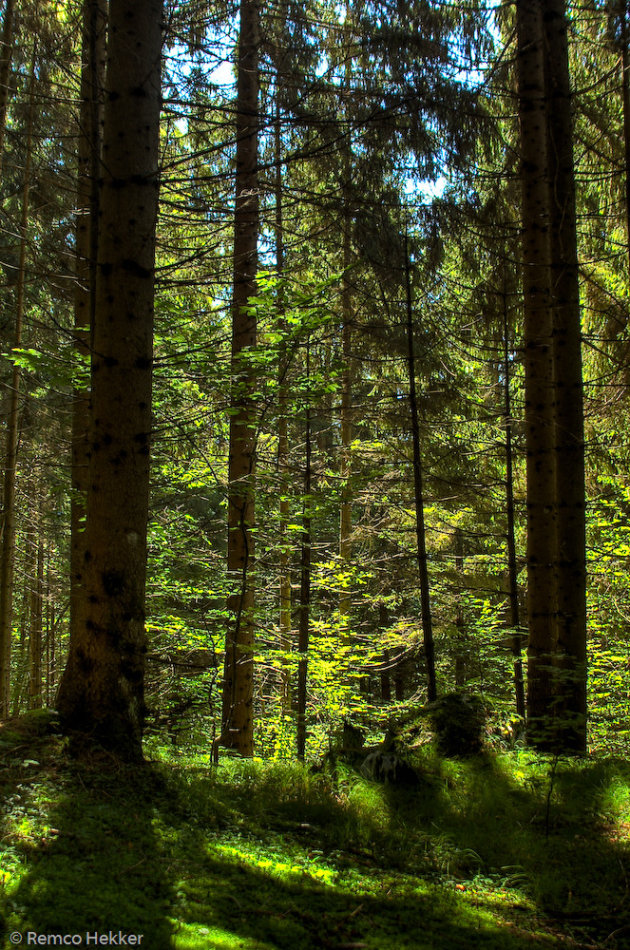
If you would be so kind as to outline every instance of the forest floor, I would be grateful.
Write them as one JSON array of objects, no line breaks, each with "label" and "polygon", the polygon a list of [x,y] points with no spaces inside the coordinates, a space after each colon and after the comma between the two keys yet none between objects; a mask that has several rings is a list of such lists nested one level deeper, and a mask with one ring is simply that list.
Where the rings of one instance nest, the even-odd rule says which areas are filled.
[{"label": "forest floor", "polygon": [[205,759],[161,757],[141,769],[124,767],[107,758],[79,763],[68,758],[63,738],[9,723],[0,730],[0,793],[4,802],[0,838],[0,946],[63,945],[53,937],[66,934],[66,946],[140,946],[154,950],[316,950],[425,950],[630,947],[630,765],[622,760],[553,761],[524,753],[485,754],[465,760],[444,760],[427,748],[419,765],[422,780],[413,790],[377,785],[339,767],[333,774],[317,774],[291,763],[229,761],[213,769]]}]

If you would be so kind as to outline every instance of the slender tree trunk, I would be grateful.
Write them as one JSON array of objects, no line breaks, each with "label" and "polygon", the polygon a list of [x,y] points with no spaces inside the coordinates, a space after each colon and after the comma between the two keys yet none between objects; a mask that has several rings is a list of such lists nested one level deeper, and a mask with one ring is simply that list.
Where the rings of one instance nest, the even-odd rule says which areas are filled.
[{"label": "slender tree trunk", "polygon": [[507,292],[504,288],[503,295],[503,315],[504,407],[506,470],[507,547],[508,559],[508,591],[510,624],[513,660],[516,712],[520,716],[525,717],[525,700],[521,642],[515,533],[514,483],[513,472],[512,421],[511,396],[509,330],[507,302]]},{"label": "slender tree trunk", "polygon": [[[380,676],[381,686],[381,701],[384,703],[391,701],[391,651],[385,647],[382,656],[382,667]],[[384,602],[379,602],[379,615],[378,624],[380,633],[386,630],[389,624],[388,610]]]},{"label": "slender tree trunk", "polygon": [[585,501],[583,394],[579,285],[573,145],[572,101],[569,76],[567,26],[564,0],[544,0],[546,36],[546,71],[549,94],[548,117],[551,193],[553,348],[556,401],[555,407],[556,481],[558,547],[557,552],[557,650],[558,658],[557,691],[560,700],[557,725],[559,750],[581,753],[586,751],[587,707]]},{"label": "slender tree trunk", "polygon": [[457,577],[458,589],[455,620],[456,640],[455,671],[455,681],[456,687],[463,687],[468,679],[469,655],[466,640],[466,632],[462,598],[462,594],[464,587],[464,556],[463,533],[458,526],[455,530],[455,555],[454,559],[455,571]]},{"label": "slender tree trunk", "polygon": [[47,705],[52,705],[56,690],[57,671],[56,666],[57,659],[56,640],[56,632],[57,626],[52,595],[51,572],[51,560],[49,554],[46,573],[46,594],[45,598],[46,614],[47,642],[47,682],[46,687]]},{"label": "slender tree trunk", "polygon": [[527,466],[527,563],[528,585],[528,684],[527,695],[528,741],[542,747],[552,744],[554,705],[554,685],[553,668],[556,645],[556,600],[555,577],[557,516],[555,501],[554,402],[554,372],[550,294],[550,260],[549,168],[547,141],[547,113],[541,0],[517,0],[517,69],[520,127],[523,245],[525,416]]},{"label": "slender tree trunk", "polygon": [[407,363],[409,382],[409,401],[411,421],[413,450],[414,494],[415,500],[417,553],[421,601],[421,610],[424,650],[429,702],[434,701],[437,697],[435,658],[429,583],[424,512],[423,472],[420,448],[420,437],[415,374],[415,358],[413,328],[413,311],[411,285],[411,263],[409,253],[407,232],[405,232],[405,257],[407,344]]},{"label": "slender tree trunk", "polygon": [[[20,403],[21,368],[15,363],[12,371],[4,466],[4,483],[0,562],[0,720],[8,718],[10,707],[10,684],[15,546],[15,504]],[[20,348],[22,340],[22,331],[25,302],[25,288],[27,241],[35,103],[34,92],[37,51],[37,41],[33,49],[29,90],[29,110],[27,124],[26,154],[22,194],[22,208],[20,230],[20,246],[18,272],[14,348]]]},{"label": "slender tree trunk", "polygon": [[245,756],[253,755],[253,735],[254,561],[256,407],[253,395],[255,371],[247,357],[256,343],[256,318],[247,311],[248,300],[256,291],[257,249],[259,227],[257,158],[259,122],[258,109],[258,71],[259,15],[257,0],[241,0],[236,113],[236,190],[234,232],[234,266],[232,316],[232,382],[230,428],[227,568],[231,589],[228,605],[230,616],[226,637],[223,694],[221,744]]},{"label": "slender tree trunk", "polygon": [[[351,146],[348,140],[344,162],[343,277],[341,295],[342,319],[341,342],[342,367],[341,374],[341,412],[340,427],[341,449],[341,495],[339,541],[339,552],[342,572],[350,572],[352,553],[351,537],[352,529],[352,499],[349,481],[351,474],[350,449],[352,437],[352,291],[349,272],[352,260],[351,247],[351,215],[350,202]],[[351,588],[345,585],[340,593],[339,606],[340,619],[344,630],[348,626],[351,608]]]},{"label": "slender tree trunk", "polygon": [[621,32],[621,81],[624,141],[624,160],[626,220],[626,233],[628,249],[628,260],[630,273],[630,58],[628,46],[629,39],[628,20],[628,0],[620,0],[619,9]]},{"label": "slender tree trunk", "polygon": [[85,622],[73,638],[57,704],[65,729],[75,732],[75,740],[93,739],[126,760],[141,760],[144,712],[145,592],[152,392],[155,231],[158,203],[161,34],[163,8],[161,0],[110,0],[97,282],[92,364],[92,414],[85,556],[82,590],[86,605],[79,611]]},{"label": "slender tree trunk", "polygon": [[[103,114],[102,95],[104,85],[107,5],[106,0],[84,0],[83,16],[82,60],[77,189],[76,250],[76,276],[74,310],[74,335],[77,354],[85,362],[89,356],[95,315],[96,268],[98,251],[99,180]],[[85,559],[85,513],[88,483],[89,456],[88,437],[90,418],[90,394],[87,385],[76,385],[73,392],[71,459],[72,486],[71,505],[70,622],[71,637],[77,635],[85,619],[79,616],[80,606],[85,603],[80,590]]]},{"label": "slender tree trunk", "polygon": [[299,653],[297,695],[297,756],[300,761],[304,761],[306,744],[307,680],[310,613],[311,577],[311,528],[312,510],[311,483],[312,479],[311,464],[312,438],[311,434],[310,397],[310,345],[307,340],[306,357],[306,371],[307,383],[305,417],[305,466],[302,522],[301,569],[298,649]]},{"label": "slender tree trunk", "polygon": [[[291,584],[288,527],[290,518],[289,481],[288,398],[288,367],[286,341],[287,324],[285,319],[284,290],[281,284],[278,291],[278,315],[282,337],[279,358],[279,411],[278,434],[278,468],[280,480],[280,507],[279,612],[280,649],[283,655],[281,667],[282,712],[286,715],[290,712],[290,678],[288,656],[291,649]],[[278,101],[274,129],[275,161],[275,227],[276,249],[276,273],[281,282],[284,277],[284,238],[282,188],[282,160],[280,106]]]},{"label": "slender tree trunk", "polygon": [[6,124],[9,100],[12,54],[13,56],[14,0],[6,0],[4,13],[0,51],[0,179],[2,178]]},{"label": "slender tree trunk", "polygon": [[29,530],[24,539],[24,572],[25,582],[22,586],[21,603],[18,609],[19,623],[19,635],[17,643],[13,645],[12,653],[11,714],[13,718],[18,717],[24,705],[24,698],[28,704],[29,660],[29,635],[33,606],[32,588],[37,569],[36,556],[36,534]]},{"label": "slender tree trunk", "polygon": [[32,601],[29,643],[29,709],[41,708],[43,702],[42,685],[43,606],[44,570],[44,546],[42,534],[43,522],[40,508],[40,521],[38,529],[35,588],[32,594]]},{"label": "slender tree trunk", "polygon": [[[351,568],[352,554],[352,496],[350,483],[351,467],[353,366],[352,353],[353,296],[350,275],[352,260],[352,208],[351,204],[353,160],[352,151],[352,130],[350,108],[350,101],[352,77],[352,61],[350,52],[352,37],[352,17],[351,0],[346,0],[345,11],[343,53],[345,60],[345,102],[344,111],[346,140],[343,149],[342,193],[343,211],[343,240],[342,261],[343,273],[341,293],[341,355],[342,359],[341,380],[341,409],[340,428],[341,450],[341,493],[339,537],[340,572],[348,574]],[[350,585],[346,584],[341,589],[339,601],[339,613],[343,636],[347,636],[352,602]]]}]

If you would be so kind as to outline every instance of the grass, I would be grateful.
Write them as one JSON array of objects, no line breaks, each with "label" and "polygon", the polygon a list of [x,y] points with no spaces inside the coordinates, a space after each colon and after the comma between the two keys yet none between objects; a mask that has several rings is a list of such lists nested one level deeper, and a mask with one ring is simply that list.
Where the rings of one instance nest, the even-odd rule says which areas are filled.
[{"label": "grass", "polygon": [[0,789],[4,803],[0,840],[0,946],[10,947],[9,933],[77,934],[85,947],[85,933],[144,934],[142,946],[155,950],[310,950],[316,948],[402,950],[561,948],[630,948],[630,767],[622,760],[553,761],[524,753],[484,756],[449,762],[427,748],[418,763],[424,780],[411,792],[365,782],[349,770],[317,775],[293,763],[229,761],[213,770],[206,757],[171,760],[164,754],[138,772],[106,759],[80,764],[67,758],[63,740],[38,728],[5,727],[0,733]]}]

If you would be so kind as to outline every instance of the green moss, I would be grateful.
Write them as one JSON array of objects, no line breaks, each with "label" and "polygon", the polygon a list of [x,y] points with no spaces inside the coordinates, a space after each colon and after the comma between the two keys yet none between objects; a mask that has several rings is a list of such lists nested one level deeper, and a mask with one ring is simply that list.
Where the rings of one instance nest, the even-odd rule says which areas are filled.
[{"label": "green moss", "polygon": [[67,761],[59,738],[34,736],[27,748],[22,734],[20,759],[4,771],[1,781],[6,807],[2,828],[0,910],[8,930],[66,933],[110,929],[142,934],[151,950],[173,948],[296,950],[356,945],[373,950],[413,950],[478,947],[504,949],[570,946],[573,938],[598,946],[630,915],[627,883],[630,873],[626,820],[630,789],[630,771],[623,761],[559,762],[522,753],[445,761],[429,747],[417,755],[424,784],[412,792],[367,783],[347,768],[327,777],[291,763],[231,762],[214,769],[203,760],[174,764],[166,758],[139,772],[112,762],[91,767]]}]

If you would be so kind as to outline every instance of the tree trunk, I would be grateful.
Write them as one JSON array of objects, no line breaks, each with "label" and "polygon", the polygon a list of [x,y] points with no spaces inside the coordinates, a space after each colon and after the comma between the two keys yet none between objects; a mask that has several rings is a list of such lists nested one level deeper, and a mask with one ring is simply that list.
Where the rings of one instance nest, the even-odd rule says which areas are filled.
[{"label": "tree trunk", "polygon": [[[391,651],[386,647],[382,654],[380,679],[381,693],[381,701],[384,703],[391,702],[391,670],[392,666],[391,659]],[[379,610],[378,624],[379,634],[386,630],[389,624],[389,619],[387,607],[383,602],[379,602]]]},{"label": "tree trunk", "polygon": [[0,59],[0,180],[2,176],[7,113],[9,100],[12,54],[13,56],[14,0],[6,0],[4,12]]},{"label": "tree trunk", "polygon": [[46,705],[51,707],[54,703],[54,698],[56,694],[56,620],[52,595],[51,574],[51,559],[49,550],[46,561],[44,606],[45,605],[46,650]]},{"label": "tree trunk", "polygon": [[458,526],[455,530],[455,550],[454,563],[458,586],[455,620],[456,641],[455,650],[455,682],[456,688],[464,687],[468,678],[469,657],[462,597],[464,586],[464,555],[463,532]]},{"label": "tree trunk", "polygon": [[[351,253],[351,222],[350,203],[351,149],[348,141],[344,162],[343,272],[341,296],[342,316],[341,345],[342,366],[341,373],[341,412],[340,427],[341,449],[341,493],[339,543],[340,568],[342,573],[349,573],[351,566],[352,500],[349,482],[351,473],[350,450],[352,439],[352,294],[349,272],[352,258]],[[351,586],[343,586],[340,594],[339,605],[340,619],[343,631],[347,632],[351,608]]]},{"label": "tree trunk", "polygon": [[243,756],[253,755],[253,737],[254,561],[256,410],[254,396],[256,371],[247,360],[256,342],[256,317],[247,311],[248,300],[256,292],[257,249],[259,226],[257,152],[259,124],[258,107],[258,71],[259,15],[257,0],[241,0],[236,113],[236,189],[234,231],[234,266],[232,312],[232,382],[230,428],[227,571],[231,590],[228,603],[230,618],[226,635],[222,714],[222,733],[219,742]]},{"label": "tree trunk", "polygon": [[[74,337],[77,354],[82,361],[89,357],[95,313],[96,268],[98,247],[99,176],[103,113],[102,96],[105,66],[105,39],[107,12],[106,0],[85,0],[83,15],[82,60],[77,189],[76,248],[76,275],[74,309]],[[78,616],[82,601],[80,589],[85,558],[85,515],[89,462],[88,439],[90,416],[90,396],[88,387],[80,384],[74,387],[72,410],[71,470],[72,476],[71,515],[70,614],[71,637],[75,636],[84,621]]]},{"label": "tree trunk", "polygon": [[544,66],[542,9],[541,0],[517,0],[517,69],[520,129],[522,203],[522,235],[524,311],[525,416],[527,468],[527,563],[528,585],[528,686],[527,695],[528,741],[543,747],[551,741],[554,695],[553,663],[556,646],[556,596],[555,592],[556,534],[553,365],[552,320],[550,301],[550,233],[546,90]]},{"label": "tree trunk", "polygon": [[516,712],[520,716],[525,717],[525,702],[519,608],[516,551],[513,464],[512,429],[509,330],[507,302],[507,290],[503,289],[503,303],[504,413],[506,468],[507,549],[508,555],[508,582],[509,614],[513,660]]},{"label": "tree trunk", "polygon": [[[352,59],[350,53],[352,38],[352,13],[350,0],[346,0],[342,51],[345,61],[344,99],[345,139],[343,149],[342,192],[343,210],[343,230],[341,308],[342,325],[341,330],[341,408],[340,429],[341,451],[341,494],[339,536],[340,569],[342,574],[349,574],[351,569],[352,551],[351,537],[352,529],[352,496],[349,482],[351,474],[352,410],[352,387],[353,383],[352,340],[353,297],[350,276],[352,260],[352,209],[351,205],[353,160],[350,103],[352,75]],[[342,636],[350,646],[348,632],[352,602],[350,585],[346,583],[342,586],[339,599],[339,612]]]},{"label": "tree trunk", "polygon": [[421,611],[423,638],[428,692],[427,697],[430,702],[437,698],[435,666],[435,658],[426,545],[426,536],[424,516],[424,499],[423,478],[415,374],[415,357],[413,331],[413,311],[411,285],[411,264],[408,246],[408,235],[405,231],[405,277],[406,281],[407,363],[409,383],[409,402],[412,432],[417,554],[421,600]]},{"label": "tree trunk", "polygon": [[[287,326],[285,316],[284,289],[281,283],[278,290],[278,317],[282,339],[279,356],[279,370],[278,470],[280,481],[280,505],[279,612],[279,646],[283,656],[281,663],[281,701],[283,714],[288,715],[290,711],[290,678],[288,656],[291,649],[291,583],[288,526],[290,518],[289,492],[290,488],[288,425],[288,366],[286,342]],[[275,160],[275,227],[276,249],[276,273],[281,282],[284,277],[284,235],[283,218],[280,105],[277,101],[274,130]]]},{"label": "tree trunk", "polygon": [[626,217],[626,232],[629,268],[630,275],[630,58],[628,46],[628,0],[622,0],[619,4],[620,25],[621,57],[621,83],[622,99],[624,146],[625,205]]},{"label": "tree trunk", "polygon": [[44,565],[44,546],[42,534],[43,526],[43,520],[40,509],[40,517],[38,529],[35,588],[32,594],[31,618],[29,642],[29,709],[39,708],[43,705],[42,682],[43,611]]},{"label": "tree trunk", "polygon": [[544,19],[546,30],[546,63],[551,196],[553,347],[555,383],[555,461],[558,542],[557,553],[557,687],[558,697],[557,746],[560,751],[586,752],[587,710],[585,499],[582,353],[573,146],[572,100],[569,75],[567,29],[564,0],[544,0]]},{"label": "tree trunk", "polygon": [[[6,435],[6,447],[4,467],[4,484],[0,560],[0,720],[8,718],[10,709],[10,684],[15,546],[15,506],[18,439],[19,430],[21,370],[20,365],[14,364],[12,372],[10,396]],[[37,40],[33,48],[29,89],[29,107],[22,201],[14,345],[15,349],[21,347],[25,297],[26,256],[32,157],[33,129],[35,106],[34,88],[37,51]]]},{"label": "tree trunk", "polygon": [[299,653],[297,695],[297,758],[304,762],[306,743],[307,684],[311,582],[311,528],[312,508],[311,485],[312,478],[311,467],[311,429],[310,406],[310,346],[307,340],[306,364],[305,453],[304,494],[303,498],[300,596],[298,649]]},{"label": "tree trunk", "polygon": [[144,709],[145,594],[152,386],[153,305],[158,184],[162,0],[111,0],[110,4],[96,298],[92,362],[92,414],[86,536],[82,592],[85,602],[80,611],[84,622],[73,638],[57,704],[66,730],[75,731],[75,740],[94,739],[125,760],[140,760]]}]

